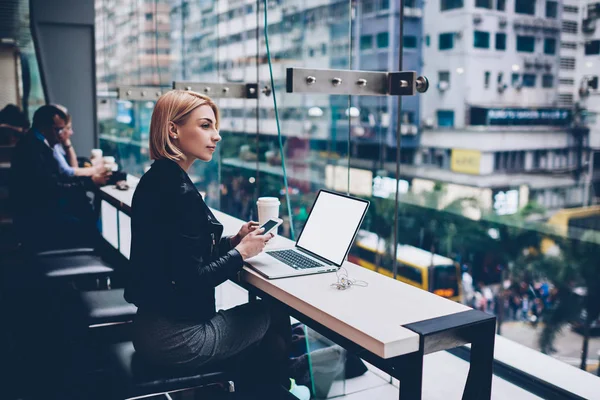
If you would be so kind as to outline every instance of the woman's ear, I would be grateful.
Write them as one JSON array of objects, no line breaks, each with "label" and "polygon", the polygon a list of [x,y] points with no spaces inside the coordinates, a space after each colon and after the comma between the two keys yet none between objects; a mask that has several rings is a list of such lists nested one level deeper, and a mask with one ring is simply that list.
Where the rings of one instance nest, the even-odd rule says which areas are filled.
[{"label": "woman's ear", "polygon": [[178,138],[178,134],[176,125],[172,122],[169,122],[169,135],[172,139],[176,139]]}]

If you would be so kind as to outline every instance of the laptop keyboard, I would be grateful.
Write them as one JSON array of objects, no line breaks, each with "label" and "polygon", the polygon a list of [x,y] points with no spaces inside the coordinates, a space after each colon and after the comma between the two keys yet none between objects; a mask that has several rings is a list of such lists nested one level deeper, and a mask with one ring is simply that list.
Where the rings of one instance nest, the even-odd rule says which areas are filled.
[{"label": "laptop keyboard", "polygon": [[324,265],[297,252],[292,250],[280,250],[276,251],[269,251],[266,253],[297,270],[306,269],[325,266]]}]

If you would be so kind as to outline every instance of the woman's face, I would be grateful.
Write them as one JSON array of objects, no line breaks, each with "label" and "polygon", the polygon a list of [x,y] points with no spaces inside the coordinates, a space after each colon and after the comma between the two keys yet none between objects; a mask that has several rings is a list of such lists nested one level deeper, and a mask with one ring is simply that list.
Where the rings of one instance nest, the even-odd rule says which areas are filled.
[{"label": "woman's face", "polygon": [[[193,111],[185,124],[181,125],[174,124],[176,128],[176,137],[175,143],[188,159],[198,159],[207,162],[211,160],[216,149],[216,145],[221,139],[218,131],[215,126],[216,118],[211,106],[204,105],[197,108]],[[173,138],[173,131],[170,136]]]},{"label": "woman's face", "polygon": [[73,135],[72,124],[70,121],[63,129],[59,135],[61,141],[65,141],[71,137]]}]

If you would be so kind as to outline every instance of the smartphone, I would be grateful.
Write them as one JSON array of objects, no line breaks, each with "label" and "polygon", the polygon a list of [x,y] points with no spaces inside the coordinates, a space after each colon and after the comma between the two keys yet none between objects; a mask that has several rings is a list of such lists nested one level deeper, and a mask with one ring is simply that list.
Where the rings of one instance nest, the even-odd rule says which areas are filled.
[{"label": "smartphone", "polygon": [[275,233],[278,226],[282,224],[283,220],[278,218],[274,218],[270,219],[264,224],[259,228],[264,228],[264,231],[260,234],[264,235],[268,233]]}]

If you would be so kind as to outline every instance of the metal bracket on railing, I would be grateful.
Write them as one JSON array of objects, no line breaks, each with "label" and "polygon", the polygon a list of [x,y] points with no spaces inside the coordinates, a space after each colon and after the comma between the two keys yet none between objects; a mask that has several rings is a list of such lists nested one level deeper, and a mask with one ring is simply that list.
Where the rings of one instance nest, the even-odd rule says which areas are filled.
[{"label": "metal bracket on railing", "polygon": [[207,95],[212,98],[241,98],[254,99],[258,98],[258,85],[255,83],[222,83],[200,82],[173,82],[173,89],[188,90]]},{"label": "metal bracket on railing", "polygon": [[288,93],[312,93],[369,96],[385,96],[389,95],[400,96],[410,96],[428,91],[429,83],[426,77],[421,76],[417,77],[417,73],[413,71],[387,72],[347,70],[288,68],[286,72],[286,89]]},{"label": "metal bracket on railing", "polygon": [[130,100],[137,101],[141,100],[156,101],[166,90],[154,87],[141,87],[125,86],[121,86],[117,88],[117,100]]}]

